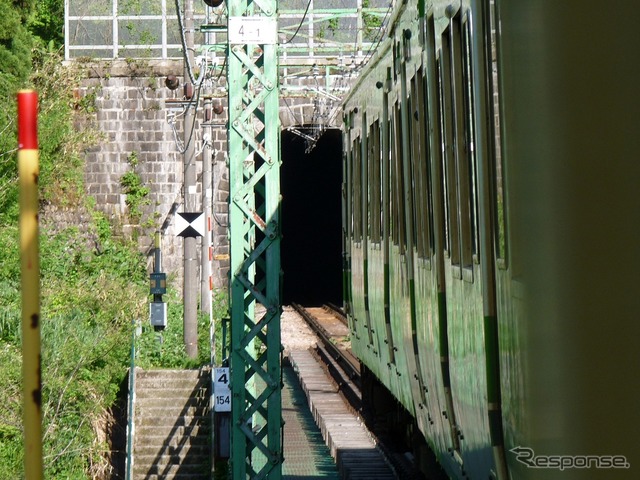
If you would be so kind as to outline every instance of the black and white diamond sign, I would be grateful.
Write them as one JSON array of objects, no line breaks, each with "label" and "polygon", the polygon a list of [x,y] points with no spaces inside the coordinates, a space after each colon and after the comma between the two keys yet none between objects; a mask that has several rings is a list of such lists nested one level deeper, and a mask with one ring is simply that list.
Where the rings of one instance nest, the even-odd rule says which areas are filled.
[{"label": "black and white diamond sign", "polygon": [[185,237],[200,237],[205,235],[205,216],[203,212],[178,212],[176,218],[176,231],[178,236]]}]

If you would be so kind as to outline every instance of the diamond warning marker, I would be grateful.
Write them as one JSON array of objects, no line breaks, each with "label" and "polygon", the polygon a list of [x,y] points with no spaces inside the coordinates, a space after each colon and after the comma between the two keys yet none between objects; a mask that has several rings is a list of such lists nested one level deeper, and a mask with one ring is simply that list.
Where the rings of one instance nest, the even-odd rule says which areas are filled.
[{"label": "diamond warning marker", "polygon": [[177,236],[186,237],[200,237],[205,235],[205,217],[203,212],[178,212],[176,218],[176,228]]}]

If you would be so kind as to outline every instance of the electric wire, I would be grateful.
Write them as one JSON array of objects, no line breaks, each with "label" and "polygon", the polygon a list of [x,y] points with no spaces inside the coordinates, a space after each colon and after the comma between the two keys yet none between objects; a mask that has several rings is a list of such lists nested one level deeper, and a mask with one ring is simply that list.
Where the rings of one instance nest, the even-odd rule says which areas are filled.
[{"label": "electric wire", "polygon": [[196,83],[196,81],[190,64],[188,51],[185,38],[185,34],[179,0],[175,0],[176,13],[178,21],[181,40],[183,51],[184,60],[191,83]]},{"label": "electric wire", "polygon": [[176,15],[178,20],[179,25],[180,37],[183,50],[183,56],[189,78],[192,84],[197,85],[202,83],[206,75],[205,73],[206,69],[202,69],[197,79],[196,79],[194,75],[192,66],[189,58],[188,49],[186,42],[185,35],[185,31],[180,8],[179,0],[175,0],[176,11]]},{"label": "electric wire", "polygon": [[296,30],[291,38],[287,40],[284,44],[288,44],[291,43],[298,33],[301,27],[305,20],[311,4],[312,0],[309,0],[302,18]]},{"label": "electric wire", "polygon": [[291,108],[285,96],[280,97],[282,98],[287,108],[291,114],[294,120],[299,124],[301,124],[299,120]]},{"label": "electric wire", "polygon": [[370,48],[362,61],[359,65],[364,65],[370,58],[373,54],[384,37],[384,35],[388,26],[386,22],[392,9],[394,3],[395,2],[391,1],[383,19]]},{"label": "electric wire", "polygon": [[184,154],[190,145],[195,131],[196,121],[194,120],[186,143],[180,140],[175,123],[176,118],[185,114],[188,108],[194,108],[194,117],[197,112],[203,85],[201,82],[197,87],[195,101],[191,100],[184,108],[183,112],[173,115],[169,122],[173,132],[175,142],[179,153]]}]

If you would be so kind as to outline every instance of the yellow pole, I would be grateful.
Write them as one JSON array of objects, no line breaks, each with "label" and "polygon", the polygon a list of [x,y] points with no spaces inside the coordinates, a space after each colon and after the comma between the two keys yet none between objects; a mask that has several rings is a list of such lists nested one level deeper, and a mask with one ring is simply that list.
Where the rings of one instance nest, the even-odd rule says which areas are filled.
[{"label": "yellow pole", "polygon": [[23,395],[24,409],[23,414],[25,449],[25,480],[39,480],[43,478],[42,446],[41,377],[40,332],[40,283],[38,209],[38,191],[39,159],[37,137],[37,92],[25,90],[18,93],[18,163],[20,191],[19,195],[20,211],[19,221],[22,283],[22,331],[23,353]]}]

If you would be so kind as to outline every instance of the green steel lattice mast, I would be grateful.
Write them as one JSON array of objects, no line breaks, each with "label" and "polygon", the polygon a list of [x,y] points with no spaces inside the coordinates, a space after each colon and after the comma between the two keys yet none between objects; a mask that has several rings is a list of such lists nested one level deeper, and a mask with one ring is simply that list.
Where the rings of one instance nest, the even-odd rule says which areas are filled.
[{"label": "green steel lattice mast", "polygon": [[[231,458],[233,479],[282,479],[282,448],[280,298],[280,144],[277,36],[277,0],[228,0],[228,63],[230,204],[229,208],[231,276],[230,281],[231,303],[231,344],[232,432]],[[256,319],[256,303],[264,306]]]}]

